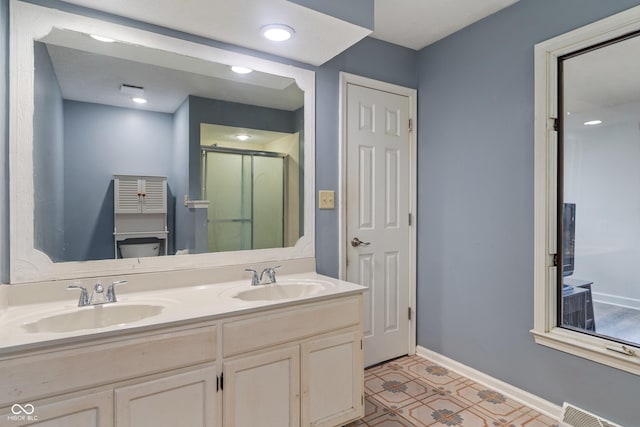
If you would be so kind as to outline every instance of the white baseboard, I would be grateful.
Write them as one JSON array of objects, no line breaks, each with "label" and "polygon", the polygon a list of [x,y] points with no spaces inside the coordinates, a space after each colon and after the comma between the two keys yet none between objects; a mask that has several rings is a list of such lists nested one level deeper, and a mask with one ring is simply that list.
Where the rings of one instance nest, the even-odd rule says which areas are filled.
[{"label": "white baseboard", "polygon": [[618,306],[628,308],[640,310],[640,299],[625,297],[609,294],[603,293],[593,292],[593,298],[594,302],[604,303]]},{"label": "white baseboard", "polygon": [[555,420],[559,420],[562,414],[562,407],[552,403],[533,394],[518,388],[481,372],[475,369],[433,351],[417,345],[416,350],[417,355],[423,357],[441,365],[482,385],[500,392],[509,398],[525,405]]}]

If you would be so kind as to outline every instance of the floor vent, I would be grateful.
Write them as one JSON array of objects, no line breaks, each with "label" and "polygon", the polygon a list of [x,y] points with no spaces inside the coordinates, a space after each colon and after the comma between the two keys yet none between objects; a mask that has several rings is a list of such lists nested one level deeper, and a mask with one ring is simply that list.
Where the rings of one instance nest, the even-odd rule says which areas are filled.
[{"label": "floor vent", "polygon": [[623,427],[618,424],[613,423],[588,412],[582,409],[576,407],[565,402],[563,406],[562,419],[561,427]]}]

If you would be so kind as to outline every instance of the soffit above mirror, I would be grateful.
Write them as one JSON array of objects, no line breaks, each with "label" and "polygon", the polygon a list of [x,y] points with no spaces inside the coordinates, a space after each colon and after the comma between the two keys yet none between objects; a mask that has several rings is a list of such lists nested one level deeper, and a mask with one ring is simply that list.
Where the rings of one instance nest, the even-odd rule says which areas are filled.
[{"label": "soffit above mirror", "polygon": [[[370,34],[372,30],[302,6],[285,0],[245,0],[241,2],[231,1],[191,0],[187,8],[183,2],[172,0],[113,0],[106,2],[102,0],[63,0],[66,2],[181,31],[315,65],[321,65]],[[260,29],[267,24],[285,24],[295,29],[295,36],[283,43],[276,43],[266,40],[261,34]]]}]

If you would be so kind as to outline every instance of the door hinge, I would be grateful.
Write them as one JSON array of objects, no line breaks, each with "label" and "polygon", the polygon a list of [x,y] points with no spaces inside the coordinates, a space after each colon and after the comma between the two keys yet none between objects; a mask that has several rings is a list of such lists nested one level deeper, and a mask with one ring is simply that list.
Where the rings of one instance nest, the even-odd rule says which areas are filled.
[{"label": "door hinge", "polygon": [[413,131],[412,121],[411,117],[409,120],[408,127],[408,131],[411,132]]},{"label": "door hinge", "polygon": [[223,372],[220,377],[220,390],[223,390],[224,388],[224,379],[223,374],[224,376]]},{"label": "door hinge", "polygon": [[361,338],[361,351],[363,348],[363,341]]},{"label": "door hinge", "polygon": [[408,215],[408,225],[411,226],[412,226],[412,215],[410,212]]},{"label": "door hinge", "polygon": [[411,320],[412,318],[412,311],[411,307],[408,307],[408,320]]},{"label": "door hinge", "polygon": [[559,128],[559,123],[558,118],[552,118],[553,122],[553,130],[557,132]]},{"label": "door hinge", "polygon": [[217,393],[220,389],[220,380],[218,376],[216,376],[216,391]]},{"label": "door hinge", "polygon": [[556,253],[557,254],[553,254],[552,265],[552,266],[557,267],[558,265],[558,254]]}]

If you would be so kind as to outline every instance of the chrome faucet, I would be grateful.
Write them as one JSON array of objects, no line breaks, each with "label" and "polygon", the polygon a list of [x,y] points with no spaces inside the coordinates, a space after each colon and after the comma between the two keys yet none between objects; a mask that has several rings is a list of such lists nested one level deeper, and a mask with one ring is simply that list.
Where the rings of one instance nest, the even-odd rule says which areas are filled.
[{"label": "chrome faucet", "polygon": [[81,291],[80,297],[78,303],[78,307],[86,306],[89,305],[89,298],[87,290],[85,287],[77,285],[70,285],[69,284],[68,289],[80,289]]},{"label": "chrome faucet", "polygon": [[91,305],[99,305],[108,303],[117,302],[115,291],[115,286],[127,283],[127,281],[124,280],[111,283],[105,295],[103,286],[100,282],[96,283],[91,296],[89,297],[87,289],[85,287],[77,285],[69,285],[67,289],[80,289],[81,291],[80,297],[78,303],[78,307],[81,307]]},{"label": "chrome faucet", "polygon": [[[276,266],[272,267],[268,267],[262,270],[259,276],[255,269],[245,269],[245,271],[252,272],[252,277],[251,286],[255,286],[263,284],[269,284],[276,283],[276,274],[275,269],[282,267],[280,266]],[[266,272],[269,282],[263,282],[263,277]]]},{"label": "chrome faucet", "polygon": [[250,269],[249,268],[245,269],[245,271],[252,272],[252,277],[251,286],[256,286],[261,284],[260,281],[257,271],[254,269]]},{"label": "chrome faucet", "polygon": [[279,266],[269,267],[264,269],[261,273],[260,278],[260,282],[262,282],[262,278],[266,272],[269,281],[268,283],[276,283],[276,274],[275,269],[282,267],[278,265]]},{"label": "chrome faucet", "polygon": [[115,286],[119,285],[123,285],[127,283],[127,281],[125,280],[122,280],[118,281],[112,282],[107,291],[106,298],[107,302],[117,302],[117,298],[115,292]]}]

